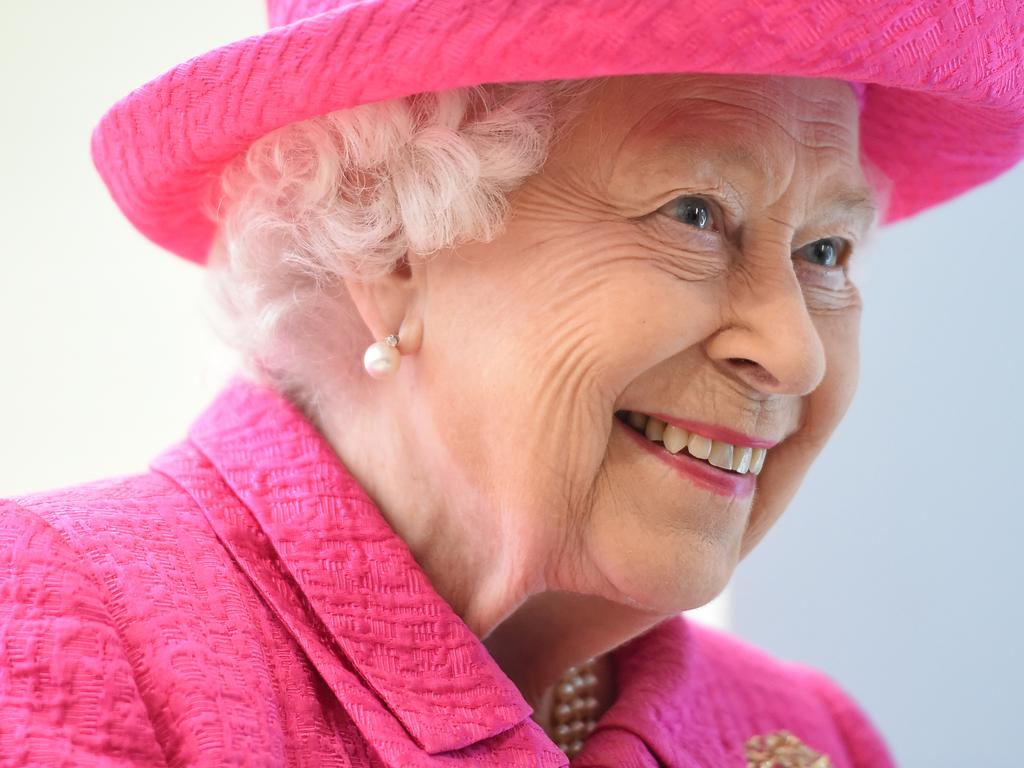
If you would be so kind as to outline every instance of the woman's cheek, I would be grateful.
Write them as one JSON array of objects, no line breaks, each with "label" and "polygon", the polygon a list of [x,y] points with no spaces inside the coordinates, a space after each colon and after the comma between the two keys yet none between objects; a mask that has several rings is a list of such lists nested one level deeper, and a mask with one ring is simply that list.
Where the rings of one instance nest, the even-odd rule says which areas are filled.
[{"label": "woman's cheek", "polygon": [[817,388],[802,399],[800,428],[778,447],[762,475],[756,503],[742,544],[741,557],[745,557],[774,524],[795,494],[807,472],[822,450],[847,411],[856,390],[859,368],[859,330],[861,311],[859,296],[853,287],[853,301],[847,301],[841,308],[830,311],[810,310],[825,351],[826,359],[826,374]]},{"label": "woman's cheek", "polygon": [[863,306],[859,291],[852,282],[848,282],[844,294],[845,303],[842,308],[823,314],[822,319],[829,337],[829,342],[826,348],[830,362],[843,371],[843,378],[851,399],[856,386],[859,373],[859,344],[861,319]]},{"label": "woman's cheek", "polygon": [[859,335],[861,308],[858,297],[857,301],[839,310],[814,314],[814,319],[823,343],[826,359],[826,375],[816,391],[811,393],[809,398],[814,417],[806,422],[814,431],[816,438],[824,443],[841,421],[852,401],[856,391],[859,375]]}]

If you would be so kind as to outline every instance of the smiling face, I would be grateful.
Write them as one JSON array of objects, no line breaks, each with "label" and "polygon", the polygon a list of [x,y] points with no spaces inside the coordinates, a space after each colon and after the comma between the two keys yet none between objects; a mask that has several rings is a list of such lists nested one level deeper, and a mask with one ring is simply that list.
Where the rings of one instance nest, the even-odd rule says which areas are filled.
[{"label": "smiling face", "polygon": [[[423,343],[414,358],[407,417],[418,444],[438,447],[424,456],[427,472],[484,546],[509,541],[520,565],[540,586],[594,594],[666,614],[702,605],[724,588],[736,565],[779,517],[851,401],[857,377],[860,299],[846,271],[871,223],[870,189],[858,162],[857,104],[849,85],[834,80],[699,75],[649,75],[612,79],[597,91],[586,114],[553,149],[545,168],[514,193],[507,229],[499,238],[433,256],[421,267]],[[643,414],[676,423],[666,439],[653,421],[642,436]],[[719,469],[698,458],[710,448],[714,464],[736,459],[738,471]],[[770,445],[757,476],[748,471],[758,446]]]}]

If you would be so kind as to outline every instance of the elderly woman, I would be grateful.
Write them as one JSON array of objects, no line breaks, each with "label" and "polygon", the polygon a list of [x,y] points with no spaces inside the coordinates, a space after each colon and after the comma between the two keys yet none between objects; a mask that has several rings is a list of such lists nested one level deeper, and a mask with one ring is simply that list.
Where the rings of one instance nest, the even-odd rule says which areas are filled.
[{"label": "elderly woman", "polygon": [[7,765],[514,766],[891,766],[887,747],[859,706],[824,674],[768,655],[679,615],[712,599],[781,514],[849,405],[856,386],[860,300],[850,274],[873,227],[934,205],[1013,166],[1024,150],[1023,38],[1012,8],[935,15],[926,4],[869,3],[856,12],[715,1],[705,7],[552,1],[539,4],[381,1],[270,3],[271,31],[192,60],[127,96],[104,117],[93,138],[94,161],[124,212],[152,240],[207,267],[230,337],[244,352],[246,368],[147,473],[0,501],[0,754]]}]

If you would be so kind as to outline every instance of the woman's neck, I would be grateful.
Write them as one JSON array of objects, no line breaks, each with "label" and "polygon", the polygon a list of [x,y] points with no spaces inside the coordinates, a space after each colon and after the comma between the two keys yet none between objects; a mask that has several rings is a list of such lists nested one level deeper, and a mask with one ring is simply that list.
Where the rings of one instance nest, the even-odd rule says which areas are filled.
[{"label": "woman's neck", "polygon": [[[552,689],[566,669],[590,658],[597,659],[666,618],[610,599],[566,591],[547,580],[552,554],[533,532],[515,529],[519,516],[508,514],[484,530],[477,520],[483,516],[454,503],[474,498],[470,489],[452,493],[456,479],[440,484],[429,468],[405,455],[392,455],[402,442],[375,440],[366,436],[395,431],[348,422],[331,423],[330,414],[345,414],[347,409],[328,408],[317,426],[399,536],[403,539],[437,592],[483,642],[488,651],[543,720]],[[347,410],[349,418],[358,419],[358,410]],[[503,520],[508,529],[493,529]],[[611,671],[603,661],[598,671]]]},{"label": "woman's neck", "polygon": [[535,711],[534,719],[546,726],[549,722],[553,688],[567,669],[594,657],[598,663],[597,676],[601,684],[598,697],[602,713],[614,698],[614,671],[608,654],[613,649],[646,631],[666,617],[641,611],[597,597],[561,592],[545,592],[530,597],[483,639],[483,643],[502,669],[514,682]]}]

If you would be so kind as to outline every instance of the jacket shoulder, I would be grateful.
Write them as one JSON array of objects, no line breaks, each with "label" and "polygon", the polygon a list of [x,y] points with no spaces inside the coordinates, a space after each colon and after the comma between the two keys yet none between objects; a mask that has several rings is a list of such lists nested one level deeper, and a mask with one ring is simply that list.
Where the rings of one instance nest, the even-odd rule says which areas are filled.
[{"label": "jacket shoulder", "polygon": [[200,508],[184,490],[169,478],[155,471],[122,475],[54,489],[0,499],[0,509],[16,507],[33,514],[53,528],[73,547],[85,553],[111,548],[111,553],[125,555],[125,546],[172,542],[183,534],[195,537],[207,532],[212,535]]},{"label": "jacket shoulder", "polygon": [[[148,749],[155,742],[170,764],[278,764],[280,741],[292,721],[280,718],[279,673],[307,680],[306,662],[294,653],[291,639],[244,570],[221,541],[200,504],[218,504],[229,491],[198,483],[189,491],[157,470],[109,479],[0,501],[0,721],[23,688],[5,693],[3,634],[7,622],[31,645],[72,610],[103,621],[87,627],[89,634],[65,622],[74,636],[64,644],[49,646],[38,658],[84,670],[85,679],[99,679],[112,658],[122,666],[116,695],[89,698],[87,717],[118,719],[110,704],[126,699],[132,672],[139,688],[131,701],[144,702],[154,740],[135,727],[123,738]],[[51,625],[35,627],[25,619],[40,608],[20,605],[18,595],[38,591],[54,598],[45,610]],[[40,737],[45,749],[54,740],[77,743],[92,724],[77,722]],[[62,688],[58,686],[43,699],[29,701],[30,712],[54,712]],[[13,594],[4,595],[4,563],[14,559],[18,572],[6,580]],[[123,749],[94,727],[102,743],[94,748],[102,756],[105,743]],[[75,579],[61,579],[54,590],[48,581],[65,572],[79,574]],[[138,765],[163,765],[155,759],[138,761]],[[237,733],[252,735],[242,748]],[[6,744],[0,722],[0,755]],[[182,453],[182,460],[193,461],[193,454]],[[77,758],[74,765],[93,765]]]},{"label": "jacket shoulder", "polygon": [[161,766],[166,764],[120,630],[109,609],[110,599],[102,579],[58,531],[39,515],[9,499],[0,499],[0,726],[0,762],[6,765],[49,765],[57,762],[84,766],[110,766],[110,755],[118,754],[127,764]]},{"label": "jacket shoulder", "polygon": [[862,707],[841,685],[825,672],[803,663],[781,659],[734,635],[692,621],[688,622],[696,653],[718,685],[731,690],[741,691],[762,710],[787,711],[798,722],[810,712],[823,714],[831,723],[845,750],[849,765],[855,768],[893,768],[895,763],[882,735]]},{"label": "jacket shoulder", "polygon": [[197,589],[195,573],[201,572],[216,580],[228,579],[235,585],[236,568],[197,502],[174,481],[158,472],[151,470],[143,473],[106,478],[77,485],[0,500],[0,515],[29,515],[48,527],[79,557],[88,562],[98,578],[111,589],[112,609],[119,618],[143,596],[153,597],[167,589],[173,579],[182,588]]}]

